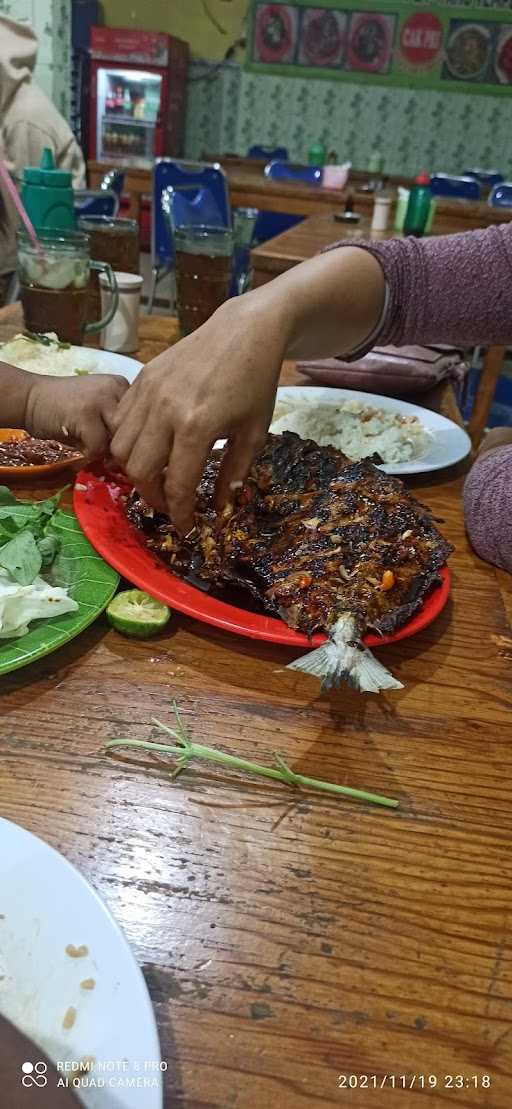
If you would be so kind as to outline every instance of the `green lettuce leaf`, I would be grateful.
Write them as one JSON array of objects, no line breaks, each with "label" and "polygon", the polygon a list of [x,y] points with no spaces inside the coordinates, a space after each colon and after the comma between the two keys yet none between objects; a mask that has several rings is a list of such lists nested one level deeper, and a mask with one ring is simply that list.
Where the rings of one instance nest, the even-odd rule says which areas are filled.
[{"label": "green lettuce leaf", "polygon": [[32,531],[26,528],[0,548],[0,566],[7,570],[11,577],[20,585],[31,585],[38,575],[42,567],[43,557],[39,549]]}]

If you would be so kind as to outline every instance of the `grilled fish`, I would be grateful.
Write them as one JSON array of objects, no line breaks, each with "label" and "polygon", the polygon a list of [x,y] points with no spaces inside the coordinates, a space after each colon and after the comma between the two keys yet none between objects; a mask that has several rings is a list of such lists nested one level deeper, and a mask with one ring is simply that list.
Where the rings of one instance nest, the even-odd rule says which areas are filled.
[{"label": "grilled fish", "polygon": [[430,511],[413,498],[398,479],[386,475],[366,460],[354,463],[333,447],[321,447],[288,431],[281,436],[269,435],[252,468],[248,480],[222,515],[215,512],[214,490],[222,453],[213,451],[198,491],[196,525],[190,536],[182,540],[168,518],[153,511],[133,492],[126,509],[129,519],[145,532],[149,546],[160,554],[180,577],[192,574],[217,587],[238,586],[257,598],[266,611],[279,616],[291,627],[310,637],[317,630],[328,634],[326,643],[289,666],[318,676],[324,688],[338,686],[343,679],[357,689],[374,692],[402,686],[360,642],[366,630],[387,634],[404,624],[420,606],[428,589],[439,581],[438,572],[452,549],[435,528]]}]

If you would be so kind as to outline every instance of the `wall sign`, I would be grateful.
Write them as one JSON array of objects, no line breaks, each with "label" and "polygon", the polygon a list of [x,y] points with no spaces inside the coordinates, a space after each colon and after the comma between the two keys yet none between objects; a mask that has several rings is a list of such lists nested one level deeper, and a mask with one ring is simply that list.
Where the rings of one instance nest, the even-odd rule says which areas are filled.
[{"label": "wall sign", "polygon": [[247,64],[254,71],[299,76],[321,76],[353,81],[375,81],[386,84],[492,94],[509,92],[512,88],[512,0],[366,0],[366,5],[359,0],[322,0],[321,6],[313,7],[305,0],[267,3],[263,0],[252,0],[251,23]]}]

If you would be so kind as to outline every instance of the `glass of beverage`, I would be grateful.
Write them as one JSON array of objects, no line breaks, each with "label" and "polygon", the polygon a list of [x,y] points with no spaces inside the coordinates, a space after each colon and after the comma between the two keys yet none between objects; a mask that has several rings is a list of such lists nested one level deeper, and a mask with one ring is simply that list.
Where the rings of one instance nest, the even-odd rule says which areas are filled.
[{"label": "glass of beverage", "polygon": [[[79,229],[87,234],[89,238],[91,255],[96,260],[108,263],[114,272],[139,274],[139,228],[136,220],[125,218],[115,218],[98,215],[79,218]],[[89,304],[88,321],[92,322],[97,321],[101,313],[101,298],[98,272],[94,268],[90,274],[89,287]]]},{"label": "glass of beverage", "polygon": [[234,243],[233,232],[228,228],[198,225],[177,227],[174,232],[177,313],[182,336],[190,333],[203,324],[228,297],[231,281]]},{"label": "glass of beverage", "polygon": [[[38,235],[39,251],[24,231],[19,231],[17,260],[21,299],[26,329],[34,333],[55,332],[61,341],[80,345],[86,333],[98,332],[110,322],[118,306],[118,295],[117,284],[110,264],[90,259],[89,237],[82,232],[59,232]],[[111,292],[111,304],[104,318],[88,323],[89,278],[92,269],[106,274]]]}]

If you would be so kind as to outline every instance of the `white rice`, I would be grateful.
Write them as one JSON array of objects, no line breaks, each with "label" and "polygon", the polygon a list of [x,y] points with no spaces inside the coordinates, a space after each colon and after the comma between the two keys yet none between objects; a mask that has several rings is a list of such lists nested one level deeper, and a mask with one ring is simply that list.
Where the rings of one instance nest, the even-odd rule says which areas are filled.
[{"label": "white rice", "polygon": [[356,462],[377,452],[386,464],[404,463],[419,457],[426,451],[428,444],[428,434],[416,416],[405,416],[390,410],[376,409],[356,400],[341,401],[336,404],[318,403],[314,398],[308,399],[303,394],[295,400],[288,399],[277,402],[270,430],[277,435],[286,430],[296,432],[301,438],[314,440],[319,445],[332,445]]},{"label": "white rice", "polygon": [[60,344],[56,333],[48,333],[47,338],[51,341],[48,345],[28,338],[20,333],[10,341],[0,345],[0,360],[37,374],[63,377],[98,372],[98,363],[94,350],[83,349],[78,352],[67,345]]}]

